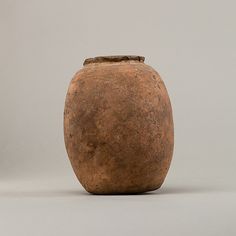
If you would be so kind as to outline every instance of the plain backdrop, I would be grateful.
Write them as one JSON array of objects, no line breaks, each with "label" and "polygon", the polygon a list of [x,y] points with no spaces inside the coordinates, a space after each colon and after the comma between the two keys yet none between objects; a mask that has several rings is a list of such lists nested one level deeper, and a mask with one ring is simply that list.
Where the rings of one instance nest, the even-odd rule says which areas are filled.
[{"label": "plain backdrop", "polygon": [[[232,0],[219,1],[213,0],[149,0],[143,1],[115,0],[70,0],[66,1],[46,0],[0,0],[0,234],[5,236],[10,235],[174,235],[236,235],[235,219],[236,215],[236,159],[235,155],[236,129],[236,3]],[[171,167],[163,187],[159,190],[150,194],[129,196],[95,196],[87,194],[80,185],[74,175],[65,151],[63,135],[63,113],[65,96],[70,81],[74,73],[80,69],[85,58],[103,55],[118,55],[139,55],[147,57],[145,61],[159,72],[167,87],[172,103],[175,127],[175,149]]]}]

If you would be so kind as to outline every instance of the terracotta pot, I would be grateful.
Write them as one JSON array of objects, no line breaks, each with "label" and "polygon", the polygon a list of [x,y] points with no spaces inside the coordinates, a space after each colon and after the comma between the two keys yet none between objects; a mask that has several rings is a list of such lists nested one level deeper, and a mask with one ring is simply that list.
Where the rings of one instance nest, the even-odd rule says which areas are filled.
[{"label": "terracotta pot", "polygon": [[74,171],[80,182],[88,192],[98,194],[109,194],[140,193],[157,189],[161,186],[165,178],[171,162],[174,142],[172,113],[170,101],[164,84],[159,75],[154,69],[144,63],[144,57],[136,56],[109,56],[86,59],[83,68],[76,73],[70,84],[66,98],[64,116],[64,132],[66,148]]}]

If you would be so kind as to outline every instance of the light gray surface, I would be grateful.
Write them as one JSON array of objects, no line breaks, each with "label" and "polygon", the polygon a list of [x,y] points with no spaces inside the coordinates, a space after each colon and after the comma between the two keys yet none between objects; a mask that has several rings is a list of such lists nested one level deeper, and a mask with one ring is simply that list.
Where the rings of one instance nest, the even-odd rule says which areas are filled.
[{"label": "light gray surface", "polygon": [[[217,1],[209,0],[191,1],[187,0],[171,1],[132,1],[126,0],[110,1],[54,1],[0,0],[0,105],[1,109],[0,136],[0,235],[65,235],[69,234],[86,235],[218,235],[236,235],[235,220],[236,216],[235,151],[236,111],[236,28],[235,1]],[[152,194],[133,196],[94,196],[85,194],[73,174],[65,151],[63,137],[63,110],[66,91],[71,78],[81,66],[85,58],[101,55],[115,55],[117,54],[133,54],[146,56],[146,62],[158,71],[164,80],[169,92],[173,107],[175,126],[175,152],[170,172],[162,189]]]},{"label": "light gray surface", "polygon": [[236,193],[226,188],[214,188],[211,186],[205,186],[176,184],[172,185],[167,184],[160,191],[139,195],[98,196],[86,194],[78,185],[69,178],[57,179],[45,179],[21,182],[7,183],[0,193],[0,204],[1,214],[0,229],[0,235],[34,235],[39,236],[43,235],[47,236],[56,235],[112,235],[116,236],[121,235],[175,235],[179,236],[184,235],[235,235],[235,205]]}]

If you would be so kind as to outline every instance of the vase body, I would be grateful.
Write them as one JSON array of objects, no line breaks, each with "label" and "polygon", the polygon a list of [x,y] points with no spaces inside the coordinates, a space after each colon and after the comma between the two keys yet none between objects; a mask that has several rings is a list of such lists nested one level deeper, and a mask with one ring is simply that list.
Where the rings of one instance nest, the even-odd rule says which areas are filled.
[{"label": "vase body", "polygon": [[84,67],[76,73],[71,82],[67,93],[64,114],[64,134],[66,149],[74,171],[81,184],[88,192],[98,194],[117,194],[140,193],[157,189],[162,185],[168,171],[172,157],[174,141],[172,110],[168,94],[164,84],[158,73],[152,68],[144,63],[144,58],[137,56],[111,56],[109,57],[98,57],[85,60]]}]

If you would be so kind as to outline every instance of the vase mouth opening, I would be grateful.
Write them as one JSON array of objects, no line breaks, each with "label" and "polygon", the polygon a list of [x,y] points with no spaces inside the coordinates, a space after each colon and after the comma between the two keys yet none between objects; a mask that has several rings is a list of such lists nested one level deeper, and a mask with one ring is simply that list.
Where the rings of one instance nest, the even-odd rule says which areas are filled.
[{"label": "vase mouth opening", "polygon": [[93,63],[98,63],[109,62],[113,62],[129,61],[133,61],[144,62],[145,58],[146,57],[134,55],[115,55],[113,56],[100,56],[92,58],[88,58],[84,61],[83,65],[87,65]]}]

